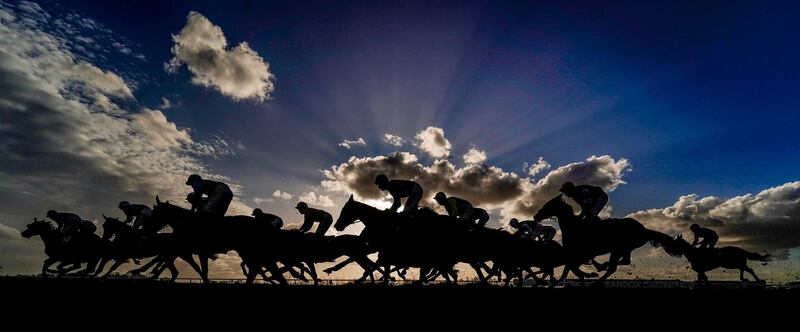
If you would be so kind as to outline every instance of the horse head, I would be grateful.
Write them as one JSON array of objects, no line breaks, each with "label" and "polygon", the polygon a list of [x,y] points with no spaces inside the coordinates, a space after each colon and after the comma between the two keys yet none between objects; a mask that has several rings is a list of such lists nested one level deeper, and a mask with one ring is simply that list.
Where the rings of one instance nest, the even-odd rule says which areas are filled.
[{"label": "horse head", "polygon": [[348,200],[343,207],[336,222],[335,221],[334,228],[338,231],[343,231],[347,227],[355,223],[359,218],[358,208],[360,203],[354,200],[351,194]]},{"label": "horse head", "polygon": [[687,247],[691,247],[691,245],[684,239],[683,238],[681,233],[680,233],[674,238],[675,242],[678,246],[678,247],[682,249]]},{"label": "horse head", "polygon": [[540,209],[534,216],[534,221],[537,223],[549,218],[555,217],[559,219],[559,222],[569,218],[574,217],[574,212],[571,206],[564,201],[562,197],[564,195],[560,194],[559,195],[550,200],[543,205]]},{"label": "horse head", "polygon": [[103,214],[104,222],[102,226],[103,230],[102,240],[110,240],[112,236],[116,235],[125,225],[124,222],[117,218],[113,217],[108,217]]},{"label": "horse head", "polygon": [[34,218],[33,222],[27,225],[25,230],[21,232],[21,236],[25,238],[30,238],[34,236],[46,234],[53,231],[54,229],[52,225],[44,219],[40,220]]}]

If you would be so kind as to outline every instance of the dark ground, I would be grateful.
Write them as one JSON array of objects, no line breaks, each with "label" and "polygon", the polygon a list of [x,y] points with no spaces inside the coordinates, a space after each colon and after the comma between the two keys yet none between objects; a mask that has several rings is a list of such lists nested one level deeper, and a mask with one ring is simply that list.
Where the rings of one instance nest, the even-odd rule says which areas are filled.
[{"label": "dark ground", "polygon": [[127,320],[149,313],[158,319],[209,319],[246,317],[256,321],[277,318],[306,325],[326,324],[344,319],[358,317],[381,322],[386,317],[403,318],[394,322],[409,328],[420,321],[463,322],[479,324],[532,322],[544,319],[551,322],[577,320],[584,324],[589,316],[614,317],[612,321],[653,317],[659,320],[686,317],[710,317],[732,323],[775,322],[779,319],[794,319],[800,290],[763,288],[739,289],[689,289],[559,288],[555,289],[465,285],[403,286],[360,285],[322,286],[318,287],[301,285],[284,287],[266,285],[169,283],[160,281],[115,279],[103,280],[18,277],[0,277],[0,301],[3,313],[9,316],[35,314],[37,308],[48,312],[70,316],[91,314],[110,319],[119,314]]}]

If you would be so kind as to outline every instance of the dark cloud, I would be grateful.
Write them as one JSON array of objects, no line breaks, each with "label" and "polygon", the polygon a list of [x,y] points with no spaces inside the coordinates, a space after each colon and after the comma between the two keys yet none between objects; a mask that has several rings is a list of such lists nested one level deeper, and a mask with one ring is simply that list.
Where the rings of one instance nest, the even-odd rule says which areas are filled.
[{"label": "dark cloud", "polygon": [[651,228],[670,234],[684,233],[689,236],[689,226],[694,223],[714,229],[720,236],[720,244],[741,246],[750,250],[771,252],[780,258],[786,258],[790,249],[800,247],[800,210],[800,182],[790,182],[777,187],[766,189],[754,195],[748,194],[727,199],[715,197],[699,197],[693,194],[680,197],[674,205],[666,208],[644,210],[628,215],[642,222]]}]

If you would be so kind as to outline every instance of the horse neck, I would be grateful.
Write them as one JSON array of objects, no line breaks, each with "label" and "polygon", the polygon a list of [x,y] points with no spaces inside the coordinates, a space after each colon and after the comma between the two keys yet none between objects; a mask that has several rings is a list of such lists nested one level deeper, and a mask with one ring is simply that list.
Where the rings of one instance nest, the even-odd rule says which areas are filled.
[{"label": "horse neck", "polygon": [[60,243],[61,237],[59,232],[53,229],[41,233],[40,236],[46,248],[49,245],[51,245]]},{"label": "horse neck", "polygon": [[381,211],[371,206],[361,203],[358,203],[359,210],[358,211],[358,219],[361,220],[365,227],[369,227],[371,225],[376,225],[375,221],[379,220],[378,216]]},{"label": "horse neck", "polygon": [[577,222],[578,217],[568,210],[565,209],[564,211],[555,216],[557,218],[558,222],[562,229],[566,226],[568,228],[576,224]]},{"label": "horse neck", "polygon": [[119,225],[117,231],[115,235],[118,237],[129,238],[134,237],[135,233],[132,227],[125,225]]},{"label": "horse neck", "polygon": [[191,215],[191,211],[182,208],[177,206],[168,207],[167,214],[169,215],[159,218],[163,220],[158,220],[159,222],[163,221],[164,224],[172,227],[179,226]]},{"label": "horse neck", "polygon": [[690,245],[689,243],[685,243],[685,245],[681,245],[684,247],[681,250],[683,254],[687,259],[694,258],[700,249]]}]

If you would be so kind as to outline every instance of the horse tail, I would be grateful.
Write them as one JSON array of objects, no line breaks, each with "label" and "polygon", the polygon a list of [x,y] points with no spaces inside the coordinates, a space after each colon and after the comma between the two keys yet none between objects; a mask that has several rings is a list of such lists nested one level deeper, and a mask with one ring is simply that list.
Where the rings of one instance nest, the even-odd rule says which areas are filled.
[{"label": "horse tail", "polygon": [[657,248],[662,247],[669,255],[674,256],[680,256],[681,252],[676,245],[674,240],[669,235],[653,230],[647,229],[646,231],[649,237],[649,241],[651,245]]},{"label": "horse tail", "polygon": [[772,260],[771,256],[769,254],[763,255],[759,255],[761,254],[751,252],[747,252],[747,259],[750,260],[754,260],[764,262],[768,262]]}]

